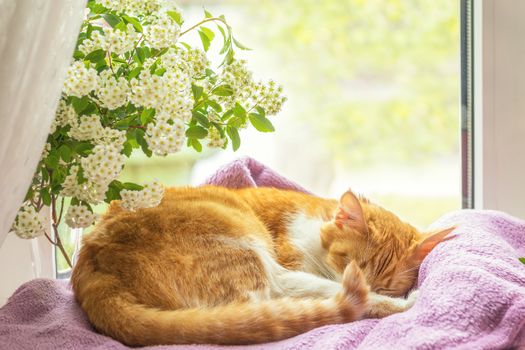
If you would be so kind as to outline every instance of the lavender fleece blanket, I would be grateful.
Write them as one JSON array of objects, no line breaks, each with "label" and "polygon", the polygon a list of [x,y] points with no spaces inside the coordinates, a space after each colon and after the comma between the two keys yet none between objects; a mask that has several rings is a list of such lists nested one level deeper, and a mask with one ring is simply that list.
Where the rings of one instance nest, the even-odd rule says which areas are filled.
[{"label": "lavender fleece blanket", "polygon": [[[235,348],[262,349],[487,349],[525,348],[525,267],[517,258],[525,255],[525,222],[501,212],[493,211],[459,211],[443,216],[433,226],[459,225],[454,238],[441,244],[429,254],[421,266],[419,279],[420,297],[409,311],[382,319],[369,319],[346,324],[325,326],[287,340],[273,343]],[[97,334],[90,326],[83,312],[76,303],[67,282],[42,279],[36,279],[21,286],[0,310],[0,349],[10,350],[25,349],[127,349],[129,348],[107,337]],[[303,191],[305,190],[252,159],[242,159],[225,166],[209,179],[208,183],[233,187],[254,186],[271,186]],[[187,346],[157,346],[144,349],[222,349],[227,347],[200,345]]]}]

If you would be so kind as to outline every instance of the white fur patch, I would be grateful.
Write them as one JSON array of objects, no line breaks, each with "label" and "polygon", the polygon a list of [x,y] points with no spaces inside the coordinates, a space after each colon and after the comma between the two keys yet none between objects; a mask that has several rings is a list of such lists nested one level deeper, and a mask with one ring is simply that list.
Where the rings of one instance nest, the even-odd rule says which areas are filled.
[{"label": "white fur patch", "polygon": [[326,263],[327,251],[321,246],[320,231],[324,221],[320,218],[307,217],[304,213],[297,213],[290,218],[287,227],[288,234],[291,241],[295,248],[301,252],[303,256],[303,265],[301,270],[307,272],[333,280],[340,281],[341,276]]},{"label": "white fur patch", "polygon": [[270,289],[270,293],[272,297],[282,297],[286,296],[295,297],[331,297],[338,293],[341,289],[341,284],[322,277],[319,277],[313,274],[300,271],[291,271],[279,265],[270,252],[269,249],[263,242],[256,239],[242,240],[243,246],[253,251],[257,254],[265,269]]}]

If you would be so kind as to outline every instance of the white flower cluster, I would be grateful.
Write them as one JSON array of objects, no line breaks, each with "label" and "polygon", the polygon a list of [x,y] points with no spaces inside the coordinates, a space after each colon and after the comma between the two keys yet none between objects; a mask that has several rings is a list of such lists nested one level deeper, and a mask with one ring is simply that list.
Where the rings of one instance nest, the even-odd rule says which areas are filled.
[{"label": "white flower cluster", "polygon": [[234,94],[238,94],[242,92],[245,88],[250,86],[253,83],[252,72],[247,68],[245,60],[235,60],[224,68],[221,75],[221,79],[226,83],[230,85],[234,91]]},{"label": "white flower cluster", "polygon": [[38,213],[33,206],[27,204],[22,206],[18,213],[18,214],[12,227],[13,232],[14,232],[20,237],[25,239],[29,239],[37,237],[43,234],[44,232],[43,222],[42,222]]},{"label": "white flower cluster", "polygon": [[54,133],[58,127],[64,126],[76,122],[77,114],[74,109],[71,105],[67,105],[65,101],[62,98],[59,103],[55,117],[51,125],[50,134]]},{"label": "white flower cluster", "polygon": [[165,155],[177,152],[183,147],[185,140],[185,123],[192,118],[193,99],[191,89],[191,80],[186,69],[178,65],[179,60],[173,55],[168,61],[163,63],[168,70],[161,76],[152,73],[147,69],[140,72],[139,79],[131,79],[132,93],[130,99],[135,105],[156,109],[156,121],[147,125],[145,139],[148,143],[149,148],[157,155]]},{"label": "white flower cluster", "polygon": [[103,107],[110,109],[115,109],[127,103],[128,99],[128,95],[131,91],[128,82],[124,77],[120,77],[118,80],[112,75],[110,70],[107,70],[100,73],[99,85],[96,93],[100,102]]},{"label": "white flower cluster", "polygon": [[161,2],[154,0],[96,0],[96,2],[109,9],[119,12],[125,12],[131,14],[142,14],[154,12],[159,10],[161,6]]},{"label": "white flower cluster", "polygon": [[97,139],[102,132],[103,128],[102,124],[100,122],[100,117],[97,115],[85,115],[80,117],[80,121],[74,120],[70,122],[71,128],[67,135],[72,138],[81,141],[85,141],[90,140]]},{"label": "white flower cluster", "polygon": [[75,165],[70,167],[70,174],[65,179],[62,185],[62,189],[59,195],[66,197],[74,197],[82,201],[96,204],[104,200],[108,185],[107,183],[98,183],[87,180],[79,184],[78,178],[79,166]]},{"label": "white flower cluster", "polygon": [[164,190],[163,186],[159,182],[155,181],[151,183],[145,184],[143,189],[139,191],[126,190],[122,190],[120,194],[122,198],[121,205],[124,208],[128,210],[135,210],[141,208],[148,208],[157,206],[161,201],[163,196]]},{"label": "white flower cluster", "polygon": [[186,139],[185,134],[185,125],[183,121],[179,119],[171,120],[172,125],[167,121],[160,119],[155,123],[151,123],[147,126],[145,138],[151,151],[158,155],[164,156],[170,154],[180,151]]},{"label": "white flower cluster", "polygon": [[267,115],[274,115],[278,113],[281,109],[283,104],[286,100],[286,97],[283,96],[283,88],[272,80],[271,80],[266,84],[260,82],[253,84],[252,89],[252,94],[251,99],[261,107],[264,109]]},{"label": "white flower cluster", "polygon": [[41,155],[41,159],[43,159],[47,157],[48,156],[51,149],[51,144],[47,142],[45,145]]},{"label": "white flower cluster", "polygon": [[84,171],[84,176],[93,183],[102,184],[108,184],[112,181],[117,178],[124,164],[125,156],[121,154],[119,149],[115,149],[112,145],[97,144],[94,148],[91,154],[86,157],[81,159],[81,164]]},{"label": "white flower cluster", "polygon": [[125,131],[118,130],[107,127],[103,127],[100,121],[100,117],[97,115],[91,115],[87,116],[81,116],[79,122],[75,119],[68,123],[71,127],[67,135],[76,140],[83,141],[88,141],[92,140],[100,144],[111,146],[117,150],[121,150],[122,146],[126,139],[126,135]]},{"label": "white flower cluster", "polygon": [[205,74],[205,70],[209,67],[210,63],[207,57],[205,52],[199,49],[193,48],[187,49],[177,49],[178,53],[183,61],[187,64],[191,72],[190,77],[196,77],[201,76]]},{"label": "white flower cluster", "polygon": [[63,88],[65,94],[74,96],[81,97],[88,94],[92,91],[97,87],[97,71],[91,68],[87,68],[82,61],[76,61],[68,67],[66,79]]},{"label": "white flower cluster", "polygon": [[105,50],[120,55],[126,52],[133,50],[139,37],[139,35],[135,30],[132,24],[128,23],[125,31],[119,29],[108,27],[104,28],[105,44],[103,47]]},{"label": "white flower cluster", "polygon": [[224,148],[227,144],[227,139],[225,138],[221,138],[220,132],[215,128],[213,127],[208,130],[207,140],[208,138],[208,147],[215,148]]},{"label": "white flower cluster", "polygon": [[143,106],[147,108],[153,108],[161,104],[164,99],[166,92],[166,90],[163,77],[153,74],[151,74],[149,69],[145,69],[140,72],[139,79],[134,78],[130,81],[132,93],[130,97],[131,101],[137,106]]},{"label": "white flower cluster", "polygon": [[251,87],[253,84],[253,79],[251,71],[247,68],[245,60],[235,60],[230,64],[225,66],[221,73],[220,79],[231,87],[234,93],[227,99],[226,108],[228,109],[232,108],[236,102],[244,102],[249,99],[251,92]]},{"label": "white flower cluster", "polygon": [[99,49],[103,49],[105,50],[107,48],[106,41],[105,37],[98,31],[93,31],[90,38],[88,39],[84,39],[81,45],[79,45],[79,51],[80,51],[85,55],[89,54],[89,53]]},{"label": "white flower cluster", "polygon": [[265,109],[266,115],[272,115],[276,114],[281,110],[282,106],[286,99],[283,95],[283,91],[282,87],[271,80],[267,83],[253,81],[252,74],[246,66],[246,61],[242,60],[237,60],[226,66],[221,73],[221,80],[232,87],[233,93],[228,102],[227,108],[233,107],[235,102],[239,102],[249,107],[257,105]]},{"label": "white flower cluster", "polygon": [[157,17],[153,17],[152,21],[149,25],[144,28],[144,32],[146,40],[152,48],[160,49],[172,46],[175,44],[179,37],[180,32],[180,28],[178,24],[170,17],[164,14],[160,13]]},{"label": "white flower cluster", "polygon": [[74,228],[84,228],[92,225],[97,219],[98,215],[90,211],[89,208],[83,205],[70,205],[65,216],[65,221],[69,227]]}]

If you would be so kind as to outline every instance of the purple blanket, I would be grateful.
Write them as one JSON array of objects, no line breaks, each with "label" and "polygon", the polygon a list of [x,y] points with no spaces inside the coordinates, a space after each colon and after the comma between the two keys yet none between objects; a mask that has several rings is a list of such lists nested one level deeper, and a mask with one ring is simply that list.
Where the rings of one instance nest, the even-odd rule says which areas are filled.
[{"label": "purple blanket", "polygon": [[[421,266],[419,280],[420,296],[413,308],[406,312],[383,319],[368,319],[347,324],[325,326],[287,340],[274,343],[236,348],[263,349],[443,349],[451,348],[468,349],[504,349],[525,347],[525,266],[516,259],[525,254],[525,222],[500,212],[492,211],[460,211],[443,216],[433,225],[437,227],[458,224],[457,237],[441,244],[429,254]],[[62,281],[38,279],[22,285],[0,310],[0,349],[128,349],[128,347],[93,331],[82,311],[76,303],[68,284]],[[233,187],[252,186],[271,186],[304,190],[252,159],[243,159],[226,166],[210,179],[209,183]],[[192,346],[169,346],[149,347],[145,349],[219,349],[225,347],[198,345]]]}]

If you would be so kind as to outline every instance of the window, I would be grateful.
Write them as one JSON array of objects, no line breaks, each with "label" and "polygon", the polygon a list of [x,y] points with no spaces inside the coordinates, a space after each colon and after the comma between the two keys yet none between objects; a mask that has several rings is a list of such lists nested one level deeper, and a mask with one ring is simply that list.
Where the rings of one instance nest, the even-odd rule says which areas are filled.
[{"label": "window", "polygon": [[[337,198],[349,187],[389,209],[416,226],[425,227],[444,213],[461,207],[460,101],[468,101],[460,93],[460,2],[452,0],[437,2],[433,0],[317,0],[261,0],[256,3],[237,0],[205,1],[193,0],[182,3],[187,24],[196,23],[202,16],[202,4],[213,14],[225,14],[241,42],[248,43],[253,50],[241,52],[248,58],[255,76],[264,79],[272,78],[284,85],[288,100],[282,113],[272,119],[276,133],[264,134],[247,129],[242,136],[241,149],[237,152],[207,149],[200,155],[189,149],[165,158],[146,158],[143,154],[133,158],[123,173],[123,181],[149,181],[155,178],[168,185],[199,184],[220,166],[240,156],[247,155],[259,160],[319,195]],[[461,0],[464,20],[466,15],[469,1]],[[470,129],[463,113],[463,134]],[[464,191],[464,204],[469,207],[468,196]],[[218,43],[212,44],[211,51],[220,48]],[[58,268],[63,267],[58,253]],[[70,238],[70,249],[76,241]],[[199,40],[195,32],[192,40]]]}]

